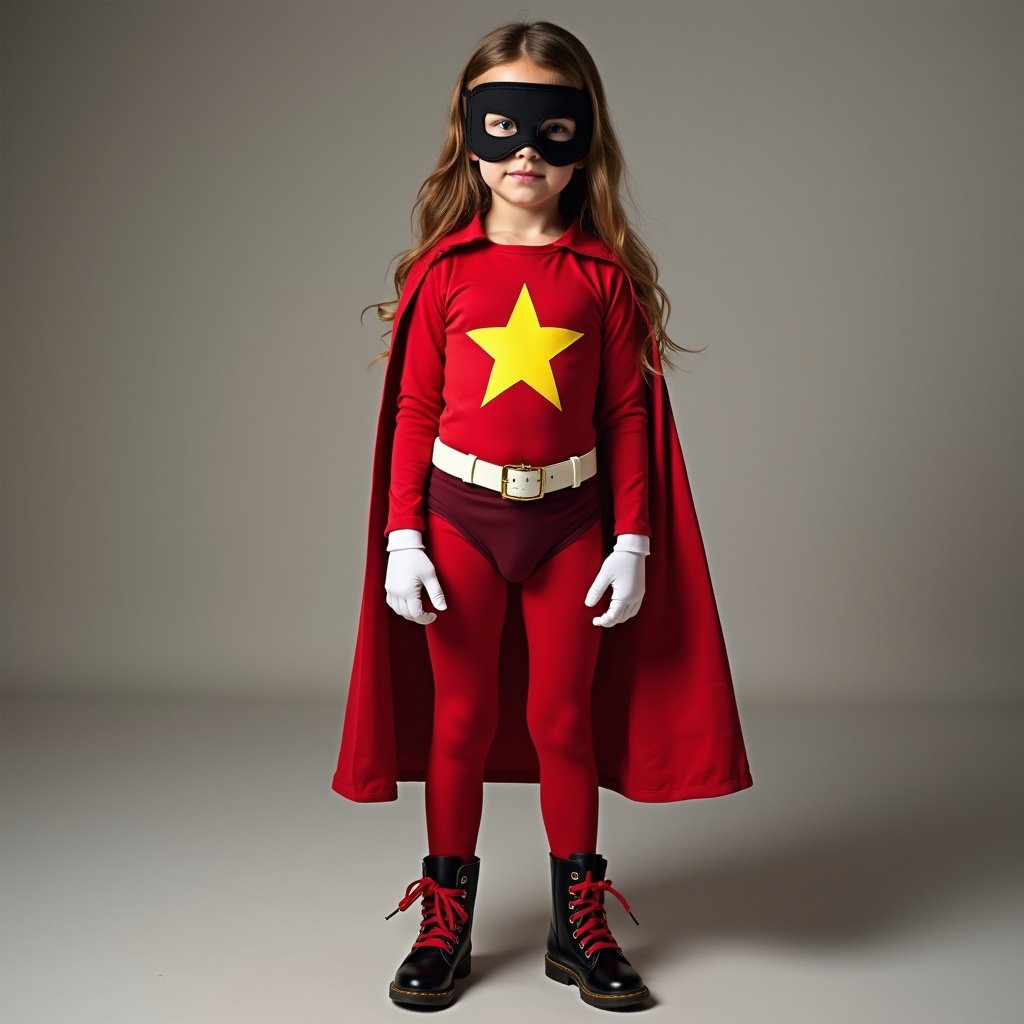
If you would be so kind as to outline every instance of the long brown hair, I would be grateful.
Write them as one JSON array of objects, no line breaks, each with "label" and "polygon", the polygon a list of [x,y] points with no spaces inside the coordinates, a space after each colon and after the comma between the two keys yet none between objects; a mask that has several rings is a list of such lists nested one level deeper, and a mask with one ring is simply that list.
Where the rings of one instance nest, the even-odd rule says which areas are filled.
[{"label": "long brown hair", "polygon": [[[469,158],[464,127],[463,89],[488,69],[525,57],[545,69],[559,72],[571,86],[589,91],[594,113],[593,137],[584,168],[577,170],[559,197],[560,211],[569,220],[579,215],[582,227],[599,236],[609,246],[633,279],[637,295],[654,328],[654,337],[663,365],[676,369],[667,352],[695,352],[671,341],[664,328],[672,307],[665,291],[658,282],[658,268],[650,251],[631,229],[618,192],[623,185],[635,210],[636,204],[629,187],[621,148],[606,111],[603,86],[593,59],[583,44],[568,31],[547,21],[520,21],[504,24],[485,35],[474,49],[453,86],[448,111],[447,126],[436,168],[420,187],[413,208],[413,219],[418,219],[418,242],[400,255],[393,282],[399,297],[412,264],[446,235],[463,227],[481,210],[488,210],[492,196],[475,163]],[[394,321],[398,298],[364,307],[361,315],[376,305],[379,321]],[[655,371],[650,358],[651,337],[646,338],[640,354],[641,366],[648,380]],[[390,354],[388,349],[378,354],[371,363]]]}]

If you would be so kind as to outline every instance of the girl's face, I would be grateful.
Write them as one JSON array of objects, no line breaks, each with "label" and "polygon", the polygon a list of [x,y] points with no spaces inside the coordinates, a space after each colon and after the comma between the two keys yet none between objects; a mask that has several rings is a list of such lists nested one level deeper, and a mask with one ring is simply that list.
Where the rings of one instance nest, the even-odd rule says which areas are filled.
[{"label": "girl's face", "polygon": [[[576,168],[582,168],[586,161],[560,166],[547,163],[533,146],[524,145],[501,161],[491,162],[480,159],[475,153],[469,152],[470,159],[479,162],[482,178],[495,196],[516,207],[538,207],[557,202],[557,196],[569,183]],[[514,82],[571,85],[560,73],[543,68],[526,58],[521,58],[516,61],[491,68],[466,84],[471,89],[488,82]],[[555,117],[543,123],[540,130],[554,140],[567,140],[573,137],[576,125],[572,117]],[[487,112],[484,126],[488,133],[497,137],[507,137],[515,134],[517,126],[500,112]]]}]

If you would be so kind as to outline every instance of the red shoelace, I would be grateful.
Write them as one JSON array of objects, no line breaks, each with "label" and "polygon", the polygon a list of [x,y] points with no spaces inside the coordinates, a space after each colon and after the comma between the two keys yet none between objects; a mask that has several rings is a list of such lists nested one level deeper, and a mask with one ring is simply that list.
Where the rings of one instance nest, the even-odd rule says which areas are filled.
[{"label": "red shoelace", "polygon": [[420,936],[412,945],[413,949],[424,946],[435,946],[450,951],[456,940],[456,916],[460,924],[465,923],[469,915],[459,898],[467,891],[462,888],[449,888],[441,886],[432,878],[424,877],[409,883],[406,889],[406,894],[400,901],[396,909],[386,916],[385,921],[400,911],[405,911],[418,897],[423,896]]},{"label": "red shoelace", "polygon": [[581,940],[585,947],[584,952],[588,958],[598,949],[609,948],[621,953],[622,949],[615,941],[609,929],[602,895],[606,890],[616,897],[637,924],[639,923],[633,914],[627,901],[612,885],[610,880],[596,880],[591,878],[591,872],[588,868],[585,880],[569,886],[569,890],[578,893],[577,898],[567,905],[577,908],[569,918],[570,924],[591,917],[573,932],[573,937]]}]

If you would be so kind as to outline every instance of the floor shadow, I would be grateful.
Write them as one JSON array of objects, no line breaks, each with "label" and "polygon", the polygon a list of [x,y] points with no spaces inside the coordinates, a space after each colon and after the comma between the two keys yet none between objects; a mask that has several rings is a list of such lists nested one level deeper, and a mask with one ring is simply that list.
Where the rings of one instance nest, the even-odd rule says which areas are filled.
[{"label": "floor shadow", "polygon": [[[656,866],[626,890],[616,881],[615,862],[609,856],[609,877],[624,894],[641,925],[636,926],[614,897],[606,897],[611,931],[640,971],[684,957],[686,948],[729,939],[819,948],[857,946],[948,919],[978,901],[1018,886],[1024,873],[1024,826],[1007,786],[1006,756],[972,762],[970,785],[965,786],[958,764],[939,749],[927,786],[890,787],[868,803],[856,789],[846,798],[838,791],[826,819],[806,821],[799,830],[758,835],[755,842],[710,862],[683,861]],[[481,958],[484,974],[534,959],[541,970],[548,926],[548,903],[501,911],[500,954]],[[804,795],[793,787],[784,798],[799,807]],[[922,764],[917,760],[912,777],[921,778]],[[479,911],[488,912],[484,894]]]}]

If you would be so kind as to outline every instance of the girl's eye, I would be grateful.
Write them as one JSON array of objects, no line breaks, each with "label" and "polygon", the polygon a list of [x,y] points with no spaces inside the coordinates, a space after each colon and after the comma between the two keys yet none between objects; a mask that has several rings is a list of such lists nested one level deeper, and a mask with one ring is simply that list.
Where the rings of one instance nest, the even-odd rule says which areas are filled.
[{"label": "girl's eye", "polygon": [[489,113],[485,121],[486,131],[492,135],[503,135],[514,133],[516,129],[516,124],[514,120],[494,113]]},{"label": "girl's eye", "polygon": [[552,137],[561,141],[566,141],[573,138],[575,134],[575,121],[559,121],[550,123],[545,127],[545,131]]}]

